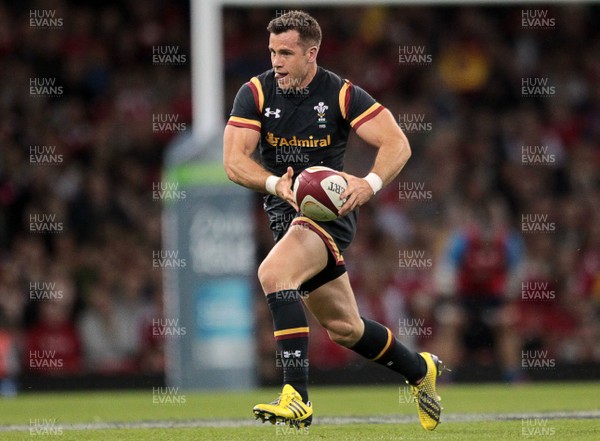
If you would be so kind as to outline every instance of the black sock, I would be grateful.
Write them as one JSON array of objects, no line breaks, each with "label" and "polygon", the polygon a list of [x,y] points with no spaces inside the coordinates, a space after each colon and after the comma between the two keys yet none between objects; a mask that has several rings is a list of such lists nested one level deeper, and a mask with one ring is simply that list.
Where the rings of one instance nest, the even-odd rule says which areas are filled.
[{"label": "black sock", "polygon": [[304,402],[308,402],[308,340],[309,330],[299,291],[295,290],[283,290],[267,295],[267,301],[273,317],[274,336],[277,341],[278,350],[276,356],[277,366],[283,368],[283,378],[284,384],[289,384],[297,390]]},{"label": "black sock", "polygon": [[351,349],[362,356],[403,375],[410,384],[414,384],[426,375],[427,368],[425,360],[417,353],[410,350],[394,337],[392,332],[386,327],[374,321],[368,319],[362,318],[365,325],[364,333],[360,339]]}]

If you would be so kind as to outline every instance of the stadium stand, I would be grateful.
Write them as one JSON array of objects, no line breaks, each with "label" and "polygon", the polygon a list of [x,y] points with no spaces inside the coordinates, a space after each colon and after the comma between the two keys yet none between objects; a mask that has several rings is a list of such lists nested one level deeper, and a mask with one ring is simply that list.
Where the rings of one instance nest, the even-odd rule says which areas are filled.
[{"label": "stadium stand", "polygon": [[[524,245],[516,280],[503,294],[523,349],[544,349],[560,363],[600,363],[600,76],[598,7],[573,5],[548,8],[557,25],[548,30],[521,26],[521,8],[351,7],[335,14],[325,7],[312,10],[325,32],[318,62],[359,84],[397,115],[411,142],[413,156],[399,178],[361,211],[359,234],[346,257],[360,307],[392,329],[418,329],[400,336],[426,351],[447,344],[439,336],[448,301],[458,295],[442,265],[450,236],[466,224],[465,213],[477,213],[491,201],[502,211],[502,226],[521,235]],[[189,14],[187,1],[50,2],[64,25],[47,33],[29,24],[30,9],[50,8],[47,2],[0,3],[0,112],[0,315],[0,374],[68,375],[91,373],[161,373],[164,367],[162,343],[152,336],[149,321],[161,312],[161,273],[151,263],[153,250],[160,250],[161,202],[152,198],[152,184],[160,180],[162,153],[174,133],[152,131],[153,115],[171,113],[191,123],[190,65],[156,65],[152,60],[152,47],[173,44],[189,55]],[[229,111],[236,91],[248,78],[269,68],[265,25],[274,15],[273,9],[224,9],[226,106]],[[326,371],[360,364],[353,354],[337,347],[314,324],[311,343],[311,368]],[[269,314],[257,285],[255,302],[260,370],[264,383],[277,377]],[[62,350],[65,366],[42,369],[31,365],[29,351]],[[349,145],[349,164],[361,164],[349,172],[366,173],[373,154],[353,137]],[[257,254],[262,257],[271,246],[271,236],[256,196]],[[62,88],[57,96],[31,96],[31,78],[53,78]],[[549,96],[523,96],[523,78],[546,79],[553,88]],[[56,233],[33,232],[30,224],[52,214]],[[425,56],[421,63],[403,62],[399,54],[421,47]],[[44,146],[54,146],[53,159],[38,164],[31,158]],[[58,306],[39,298],[51,290],[70,299]],[[497,355],[478,350],[478,362],[489,365]],[[552,231],[526,231],[533,214],[535,223]],[[473,349],[460,339],[460,355]],[[536,286],[544,299],[527,294]]]}]

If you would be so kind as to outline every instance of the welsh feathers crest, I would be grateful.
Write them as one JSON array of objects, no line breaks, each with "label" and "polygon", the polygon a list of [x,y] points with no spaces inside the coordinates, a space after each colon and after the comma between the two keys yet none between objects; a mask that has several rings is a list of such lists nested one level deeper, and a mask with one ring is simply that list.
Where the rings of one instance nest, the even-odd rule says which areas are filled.
[{"label": "welsh feathers crest", "polygon": [[325,114],[325,112],[328,108],[329,107],[323,103],[325,102],[319,102],[317,106],[314,106],[314,110],[316,110],[318,117],[318,122],[320,125],[320,127],[324,127],[324,123],[326,123]]},{"label": "welsh feathers crest", "polygon": [[326,110],[328,110],[328,106],[323,103],[325,102],[319,102],[317,106],[314,106],[314,110],[316,110],[319,116],[319,117],[323,117]]}]

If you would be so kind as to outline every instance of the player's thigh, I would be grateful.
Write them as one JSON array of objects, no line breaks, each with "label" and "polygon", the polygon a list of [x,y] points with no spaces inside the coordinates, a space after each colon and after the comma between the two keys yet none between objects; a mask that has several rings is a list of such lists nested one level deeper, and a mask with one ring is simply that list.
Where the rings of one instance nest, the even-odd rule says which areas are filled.
[{"label": "player's thigh", "polygon": [[337,278],[327,283],[310,293],[308,297],[304,298],[305,303],[308,308],[322,326],[331,333],[351,338],[362,335],[364,329],[364,325],[361,319],[355,297],[350,284],[348,273],[345,273]]},{"label": "player's thigh", "polygon": [[296,289],[304,282],[319,273],[326,266],[328,258],[328,250],[322,239],[312,230],[299,226],[293,225],[284,236],[272,249],[259,267],[258,275],[265,294],[285,289]]}]

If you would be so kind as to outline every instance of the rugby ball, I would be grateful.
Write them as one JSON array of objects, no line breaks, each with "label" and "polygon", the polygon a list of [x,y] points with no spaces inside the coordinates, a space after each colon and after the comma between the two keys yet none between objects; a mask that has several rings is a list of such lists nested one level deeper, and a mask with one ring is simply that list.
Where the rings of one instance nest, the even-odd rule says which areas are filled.
[{"label": "rugby ball", "polygon": [[313,166],[302,171],[295,181],[293,187],[293,192],[296,203],[302,214],[316,221],[331,221],[339,218],[339,210],[346,201],[339,198],[340,196],[347,188],[347,182],[338,172],[330,168],[321,166]]}]

